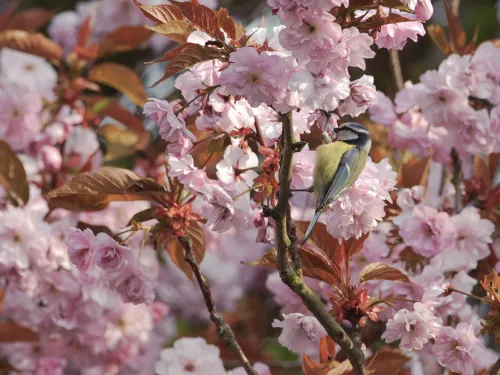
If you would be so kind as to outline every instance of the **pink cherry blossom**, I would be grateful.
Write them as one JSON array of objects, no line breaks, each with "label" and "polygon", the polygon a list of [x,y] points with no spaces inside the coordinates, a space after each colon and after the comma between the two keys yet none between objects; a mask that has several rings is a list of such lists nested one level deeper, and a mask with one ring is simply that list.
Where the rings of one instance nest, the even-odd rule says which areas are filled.
[{"label": "pink cherry blossom", "polygon": [[94,252],[95,250],[91,245],[95,237],[92,231],[88,229],[81,230],[76,228],[70,228],[67,236],[66,243],[68,246],[69,257],[72,263],[75,264],[80,271],[86,273],[94,264]]},{"label": "pink cherry blossom", "polygon": [[366,68],[366,64],[365,59],[372,58],[375,56],[375,52],[371,50],[371,46],[374,42],[372,37],[364,33],[362,33],[355,27],[350,27],[342,30],[342,43],[345,45],[349,52],[348,57],[349,62],[349,66],[356,67],[365,70]]},{"label": "pink cherry blossom", "polygon": [[386,330],[381,336],[388,344],[400,339],[400,348],[410,351],[413,350],[421,350],[431,339],[435,338],[442,323],[441,319],[435,317],[433,313],[422,304],[418,302],[414,304],[414,311],[409,311],[405,309],[400,310],[395,314],[393,318],[388,321]]},{"label": "pink cherry blossom", "polygon": [[347,114],[353,117],[356,117],[365,112],[370,105],[375,100],[376,90],[373,84],[374,78],[371,76],[364,75],[361,78],[350,83],[350,96],[344,100],[344,101],[339,107],[339,112],[342,116]]},{"label": "pink cherry blossom", "polygon": [[149,276],[145,267],[140,264],[138,260],[134,262],[128,262],[126,266],[120,270],[117,276],[110,281],[110,287],[118,292],[123,302],[127,303],[130,302],[136,305],[141,304],[152,305],[155,296],[154,291],[155,282]]},{"label": "pink cherry blossom", "polygon": [[[266,365],[267,364],[256,362],[253,366],[254,370],[256,371],[258,375],[271,375],[270,367]],[[238,367],[228,372],[227,375],[245,375],[247,374],[246,370],[242,367]]]},{"label": "pink cherry blossom", "polygon": [[191,152],[193,148],[193,144],[192,139],[181,132],[179,132],[177,141],[173,143],[168,143],[167,148],[168,152],[179,158],[181,158]]},{"label": "pink cherry blossom", "polygon": [[77,43],[78,39],[78,30],[84,18],[74,11],[63,11],[63,12],[56,14],[52,19],[47,31],[52,40],[62,46],[65,54],[68,54],[74,47]]},{"label": "pink cherry blossom", "polygon": [[413,208],[412,213],[396,223],[399,227],[399,231],[400,235],[407,246],[411,246],[416,253],[426,257],[434,256],[448,247],[452,244],[455,237],[455,228],[453,223],[448,214],[444,212],[439,212],[434,208],[427,206],[423,204],[419,204]]},{"label": "pink cherry blossom", "polygon": [[307,147],[300,152],[295,154],[293,161],[292,177],[291,186],[292,189],[307,189],[311,187],[313,183],[313,173],[315,157],[316,153],[314,151],[310,151]]},{"label": "pink cherry blossom", "polygon": [[177,142],[180,133],[183,133],[185,137],[188,137],[194,140],[194,136],[187,128],[182,114],[177,113],[181,108],[179,101],[168,102],[169,101],[151,98],[144,106],[144,114],[158,124],[160,136],[165,140],[169,142]]},{"label": "pink cherry blossom", "polygon": [[304,105],[314,110],[319,109],[330,111],[336,110],[339,104],[342,99],[346,99],[349,95],[350,91],[348,77],[343,74],[326,71],[321,75],[315,76],[305,70],[299,70],[290,78],[289,86],[291,90],[298,93]]},{"label": "pink cherry blossom", "polygon": [[39,155],[39,159],[43,165],[43,169],[50,173],[55,173],[59,171],[62,165],[62,159],[61,152],[55,146],[46,145],[41,148]]},{"label": "pink cherry blossom", "polygon": [[42,101],[39,93],[27,91],[16,84],[12,83],[0,84],[0,121],[2,125],[0,128],[0,139],[6,141],[16,150],[22,150],[28,146],[35,134],[41,130],[41,120],[40,113],[42,109]]},{"label": "pink cherry blossom", "polygon": [[391,125],[397,120],[397,116],[394,105],[390,99],[386,95],[377,90],[374,101],[369,109],[370,114],[373,121],[386,125]]},{"label": "pink cherry blossom", "polygon": [[461,252],[466,253],[470,256],[474,256],[478,260],[482,259],[490,255],[490,251],[489,246],[492,242],[492,235],[495,229],[494,225],[490,220],[481,218],[476,208],[472,207],[466,207],[459,214],[452,217],[451,219],[456,231],[456,249]]},{"label": "pink cherry blossom", "polygon": [[415,42],[418,40],[418,35],[422,36],[425,35],[425,30],[420,21],[409,21],[400,23],[384,25],[374,35],[375,43],[379,48],[394,49],[400,50],[403,49],[409,38]]},{"label": "pink cherry blossom", "polygon": [[173,374],[184,375],[203,375],[207,374],[216,375],[225,375],[226,373],[220,355],[220,351],[216,346],[207,344],[203,338],[193,338],[185,337],[175,341],[173,347],[162,350],[159,361],[156,363],[155,370],[157,375],[169,375]]},{"label": "pink cherry blossom", "polygon": [[284,320],[282,321],[275,319],[272,324],[273,327],[278,328],[282,328],[282,330],[278,340],[282,345],[294,352],[301,354],[306,354],[310,356],[316,356],[319,349],[319,342],[321,338],[327,336],[327,333],[323,327],[315,317],[307,316],[297,313],[284,315]]},{"label": "pink cherry blossom", "polygon": [[54,357],[46,357],[42,358],[38,361],[37,368],[35,375],[64,375],[65,361]]},{"label": "pink cherry blossom", "polygon": [[500,76],[497,69],[500,57],[499,48],[494,45],[490,42],[485,42],[480,45],[471,59],[470,69],[475,80],[476,85],[472,92],[473,95],[483,99],[487,99],[492,103],[496,105],[500,104],[500,87],[499,89]]},{"label": "pink cherry blossom", "polygon": [[329,208],[326,212],[326,223],[328,232],[335,238],[341,238],[348,239],[353,237],[358,238],[363,234],[372,230],[377,226],[377,221],[381,220],[385,215],[385,201],[391,201],[389,192],[393,190],[396,183],[396,175],[386,158],[377,164],[373,163],[369,157],[363,171],[355,183],[342,194]]},{"label": "pink cherry blossom", "polygon": [[252,169],[258,167],[259,164],[257,155],[249,148],[243,150],[242,148],[229,145],[224,152],[223,158],[216,166],[217,171],[216,174],[219,180],[228,191],[236,195],[251,188],[254,180],[259,175]]},{"label": "pink cherry blossom", "polygon": [[54,96],[53,90],[57,81],[57,74],[53,67],[43,58],[22,52],[4,48],[0,54],[0,81],[16,84],[27,92],[32,92],[51,100]]},{"label": "pink cherry blossom", "polygon": [[203,189],[207,197],[206,203],[202,208],[202,213],[207,219],[207,226],[213,230],[221,233],[226,231],[233,227],[238,230],[249,229],[253,221],[251,216],[252,214],[249,202],[247,197],[243,196],[234,201],[224,189],[212,183]]},{"label": "pink cherry blossom", "polygon": [[131,256],[131,250],[124,246],[119,245],[114,239],[105,233],[98,233],[91,243],[91,253],[93,253],[96,264],[107,273],[114,273],[118,272],[126,265],[127,261]]},{"label": "pink cherry blossom", "polygon": [[433,352],[442,366],[446,367],[452,371],[465,375],[473,375],[475,363],[473,355],[474,349],[478,342],[473,327],[465,323],[459,323],[456,328],[448,327],[442,327],[439,332],[436,338],[433,347]]},{"label": "pink cherry blossom", "polygon": [[288,80],[295,69],[292,58],[285,58],[265,52],[259,54],[255,48],[249,47],[243,47],[231,53],[229,59],[230,63],[229,67],[222,72],[220,79],[222,84],[230,95],[241,95],[245,96],[251,106],[255,107],[263,103],[271,105],[284,99],[287,93],[287,86]]},{"label": "pink cherry blossom", "polygon": [[178,178],[179,182],[183,184],[193,190],[198,191],[203,188],[206,183],[208,179],[204,170],[196,168],[194,165],[194,161],[191,155],[188,154],[183,156],[182,158],[178,158],[170,153],[167,158],[170,176]]},{"label": "pink cherry blossom", "polygon": [[102,156],[96,134],[92,129],[80,126],[78,127],[74,127],[71,132],[66,138],[63,149],[64,161],[67,167],[70,167],[78,170],[85,164],[90,161],[93,169],[97,169],[101,161]]}]

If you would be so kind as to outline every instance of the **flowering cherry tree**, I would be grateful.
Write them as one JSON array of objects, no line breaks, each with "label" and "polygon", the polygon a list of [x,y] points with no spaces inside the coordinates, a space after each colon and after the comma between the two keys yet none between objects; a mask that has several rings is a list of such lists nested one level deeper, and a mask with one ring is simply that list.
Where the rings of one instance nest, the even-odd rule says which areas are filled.
[{"label": "flowering cherry tree", "polygon": [[[267,0],[281,26],[246,28],[213,1],[102,0],[77,3],[76,9],[57,14],[40,8],[20,10],[14,3],[0,17],[0,368],[10,374],[59,375],[63,374],[254,375],[287,374],[325,375],[408,374],[498,374],[500,361],[493,342],[500,343],[500,199],[498,180],[500,145],[500,44],[495,40],[477,43],[477,36],[467,36],[453,6],[445,6],[448,34],[438,25],[428,25],[427,32],[444,56],[437,69],[425,71],[417,82],[403,81],[397,52],[426,34],[425,24],[434,12],[431,0]],[[355,183],[328,206],[305,245],[300,244],[314,211],[314,197],[310,192],[317,145],[345,121],[362,122],[370,131],[374,146],[363,171]],[[389,50],[398,92],[392,98],[376,89],[374,77],[365,74],[369,60],[384,49]],[[168,97],[149,98],[140,77],[144,61],[165,67],[154,86],[172,90]],[[122,56],[138,52],[139,58],[131,63]]]}]

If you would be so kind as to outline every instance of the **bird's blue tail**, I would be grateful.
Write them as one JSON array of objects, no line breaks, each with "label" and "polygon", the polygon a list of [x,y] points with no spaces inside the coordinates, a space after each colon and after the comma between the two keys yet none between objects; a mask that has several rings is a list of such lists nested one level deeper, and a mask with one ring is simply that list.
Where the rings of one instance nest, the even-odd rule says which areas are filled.
[{"label": "bird's blue tail", "polygon": [[309,237],[312,231],[322,212],[321,213],[321,210],[316,212],[308,227],[301,245],[304,245],[307,240]]}]

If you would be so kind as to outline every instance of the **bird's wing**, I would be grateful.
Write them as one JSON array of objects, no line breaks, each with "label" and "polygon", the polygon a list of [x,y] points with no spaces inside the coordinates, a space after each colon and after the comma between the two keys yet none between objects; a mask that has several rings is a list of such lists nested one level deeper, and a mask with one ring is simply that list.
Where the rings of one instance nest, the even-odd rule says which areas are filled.
[{"label": "bird's wing", "polygon": [[340,194],[350,185],[351,181],[352,168],[355,166],[360,154],[360,151],[356,146],[343,154],[336,172],[332,181],[329,186],[325,186],[325,188],[320,190],[317,199],[316,211],[320,211]]}]

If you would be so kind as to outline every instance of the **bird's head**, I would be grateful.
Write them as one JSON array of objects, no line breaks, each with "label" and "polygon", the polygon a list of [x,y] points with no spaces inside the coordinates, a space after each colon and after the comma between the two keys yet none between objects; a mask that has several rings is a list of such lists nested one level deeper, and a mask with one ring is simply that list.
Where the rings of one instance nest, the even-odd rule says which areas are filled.
[{"label": "bird's head", "polygon": [[335,133],[337,134],[336,141],[342,141],[356,146],[361,148],[371,144],[371,139],[370,134],[367,128],[359,123],[352,122],[348,122],[343,124],[339,127],[334,129]]}]

